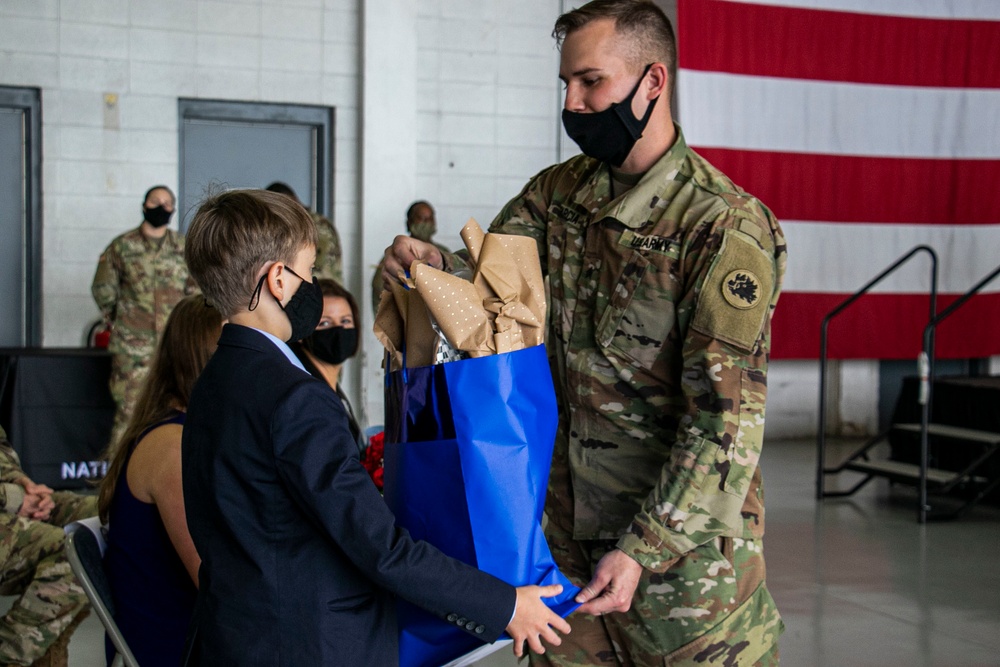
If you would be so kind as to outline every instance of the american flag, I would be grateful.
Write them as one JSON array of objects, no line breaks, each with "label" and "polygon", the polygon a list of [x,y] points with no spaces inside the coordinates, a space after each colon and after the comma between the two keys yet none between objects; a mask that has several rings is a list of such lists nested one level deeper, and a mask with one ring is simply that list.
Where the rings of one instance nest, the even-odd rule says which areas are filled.
[{"label": "american flag", "polygon": [[[939,253],[939,311],[1000,264],[1000,2],[989,0],[680,0],[678,4],[679,116],[689,145],[776,212],[788,239],[789,261],[784,288],[773,323],[773,355],[777,358],[817,358],[820,323],[826,313],[913,246],[927,243]],[[922,330],[928,319],[929,261],[920,255],[831,323],[830,354],[840,358],[914,358],[920,350]],[[938,357],[983,357],[1000,353],[1000,282],[999,278],[937,330]]]}]

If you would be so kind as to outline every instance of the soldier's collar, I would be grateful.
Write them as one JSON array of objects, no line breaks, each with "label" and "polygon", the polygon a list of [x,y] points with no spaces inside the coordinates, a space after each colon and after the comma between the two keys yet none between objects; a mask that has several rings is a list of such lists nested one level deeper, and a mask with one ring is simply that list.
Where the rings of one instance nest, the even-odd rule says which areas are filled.
[{"label": "soldier's collar", "polygon": [[[669,200],[673,189],[680,185],[674,181],[689,151],[680,126],[675,123],[676,138],[674,144],[646,173],[636,186],[598,211],[594,221],[611,216],[629,228],[641,228],[650,218],[660,201]],[[608,187],[610,190],[610,174],[603,169],[598,177],[608,178]]]}]

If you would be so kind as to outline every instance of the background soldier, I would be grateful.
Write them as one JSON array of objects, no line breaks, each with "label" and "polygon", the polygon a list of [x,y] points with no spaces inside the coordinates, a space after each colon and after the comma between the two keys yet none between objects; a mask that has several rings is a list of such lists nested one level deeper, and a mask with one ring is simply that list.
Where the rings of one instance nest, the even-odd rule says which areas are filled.
[{"label": "background soldier", "polygon": [[[313,273],[314,277],[331,278],[343,285],[342,249],[338,233],[332,222],[327,218],[315,211],[309,210],[309,214],[312,218],[317,230],[317,240],[315,268]],[[292,188],[283,182],[274,182],[267,186],[266,190],[289,196],[301,204],[302,203]]]},{"label": "background soldier", "polygon": [[[585,604],[569,619],[573,629],[560,646],[530,657],[533,664],[582,665],[777,665],[781,620],[764,582],[762,477],[758,463],[762,445],[771,316],[779,293],[787,253],[782,232],[771,211],[688,148],[679,127],[673,124],[669,104],[677,62],[673,28],[658,6],[645,0],[595,0],[558,18],[554,32],[561,49],[560,77],[566,84],[563,124],[585,154],[540,172],[497,216],[489,231],[534,237],[550,282],[550,326],[547,339],[561,409],[546,508],[548,540],[560,569],[583,589],[577,600]],[[404,236],[386,252],[386,280],[418,258],[449,271],[462,260]]]},{"label": "background soldier", "polygon": [[429,202],[421,200],[415,202],[407,209],[406,220],[406,227],[408,234],[412,237],[425,242],[432,243],[443,253],[451,252],[448,248],[432,240],[437,231],[435,211]]},{"label": "background soldier", "polygon": [[179,300],[195,290],[183,258],[184,240],[182,235],[167,228],[175,206],[175,197],[168,187],[159,184],[147,191],[143,201],[143,221],[139,227],[115,238],[101,255],[92,284],[92,294],[111,331],[109,351],[112,355],[110,390],[117,407],[111,441],[112,447],[116,444],[130,416],[132,406],[147,372],[148,364],[171,311]]},{"label": "background soldier", "polygon": [[21,596],[0,621],[0,665],[67,666],[69,636],[86,615],[87,598],[72,572],[64,553],[64,526],[70,522],[96,515],[96,497],[64,492],[54,492],[46,486],[34,483],[21,469],[18,456],[0,426],[0,571],[0,594]]}]

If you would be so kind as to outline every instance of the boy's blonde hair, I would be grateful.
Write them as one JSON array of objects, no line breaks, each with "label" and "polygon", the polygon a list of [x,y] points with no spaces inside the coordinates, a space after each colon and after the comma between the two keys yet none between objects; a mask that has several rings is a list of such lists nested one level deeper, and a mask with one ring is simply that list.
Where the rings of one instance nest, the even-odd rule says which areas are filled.
[{"label": "boy's blonde hair", "polygon": [[261,269],[267,262],[280,261],[291,263],[302,248],[316,245],[317,234],[314,222],[304,207],[290,197],[263,190],[234,190],[208,197],[200,206],[187,233],[185,247],[185,259],[192,276],[211,304],[226,318],[248,308]]}]

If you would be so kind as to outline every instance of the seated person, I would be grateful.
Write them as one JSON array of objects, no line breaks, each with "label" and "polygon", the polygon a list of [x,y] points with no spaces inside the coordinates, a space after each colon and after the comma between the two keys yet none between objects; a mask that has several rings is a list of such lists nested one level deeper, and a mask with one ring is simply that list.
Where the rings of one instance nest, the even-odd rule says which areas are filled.
[{"label": "seated person", "polygon": [[343,362],[357,353],[359,345],[356,323],[359,317],[355,299],[348,290],[332,279],[318,277],[315,281],[319,286],[323,296],[323,308],[319,323],[311,334],[297,343],[292,343],[290,347],[311,375],[329,384],[340,398],[346,411],[352,436],[364,449],[363,435],[346,394],[338,383]]},{"label": "seated person", "polygon": [[64,525],[97,514],[96,498],[69,492],[55,492],[46,485],[36,484],[22,470],[18,455],[0,426],[0,594],[18,597],[0,623],[0,665],[67,665],[68,645],[73,631],[87,615],[88,599],[72,572],[64,552]]},{"label": "seated person", "polygon": [[234,190],[206,199],[195,215],[187,235],[186,258],[194,279],[227,320],[217,349],[192,391],[182,445],[183,487],[189,530],[202,560],[197,607],[192,623],[188,665],[396,665],[399,658],[394,596],[402,597],[488,643],[506,630],[512,637],[516,655],[523,654],[525,640],[535,652],[544,652],[542,640],[557,646],[568,624],[546,607],[540,598],[559,594],[561,586],[516,588],[444,554],[398,527],[361,462],[342,402],[329,386],[308,374],[286,343],[308,336],[321,319],[322,293],[310,276],[316,253],[316,229],[304,207],[288,197],[260,190]]},{"label": "seated person", "polygon": [[[223,324],[218,310],[207,305],[204,296],[197,294],[182,299],[172,311],[124,435],[115,449],[100,489],[99,504],[101,520],[109,525],[104,563],[115,604],[115,620],[139,663],[145,667],[161,665],[175,667],[181,662],[184,641],[196,598],[200,560],[188,532],[181,485],[181,435],[187,404],[196,379],[214,351]],[[105,640],[108,665],[116,654],[110,640]]]}]

